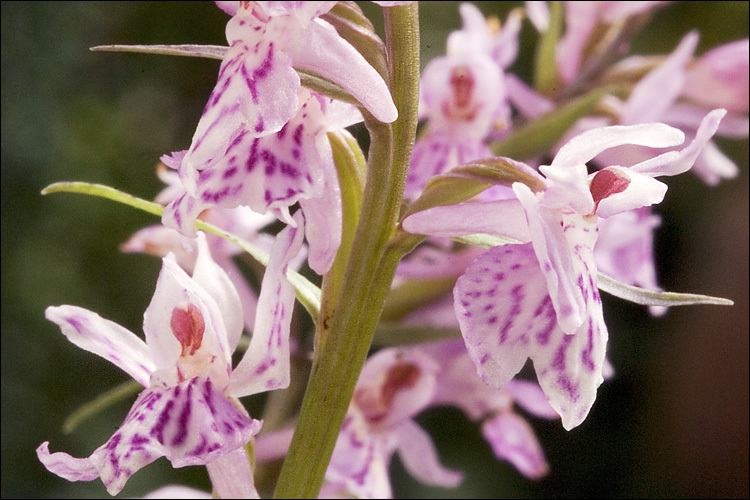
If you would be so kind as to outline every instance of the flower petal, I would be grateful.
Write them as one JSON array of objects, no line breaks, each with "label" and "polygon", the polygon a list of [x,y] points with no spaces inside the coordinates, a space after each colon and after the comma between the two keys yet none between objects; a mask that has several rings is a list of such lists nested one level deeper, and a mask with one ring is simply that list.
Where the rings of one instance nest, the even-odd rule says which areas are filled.
[{"label": "flower petal", "polygon": [[259,138],[255,137],[246,129],[236,129],[222,159],[201,172],[196,184],[194,195],[186,194],[174,201],[166,208],[162,219],[165,225],[172,227],[188,235],[194,234],[193,221],[206,208],[217,207],[232,208],[245,204],[261,215],[271,208],[284,223],[293,224],[288,208],[301,199],[322,196],[324,187],[324,166],[316,142],[318,135],[324,132],[325,121],[319,101],[307,91],[303,91],[300,109],[277,134]]},{"label": "flower petal", "polygon": [[369,425],[376,429],[387,429],[394,428],[407,421],[426,408],[433,396],[435,385],[435,376],[439,368],[434,360],[418,350],[383,349],[368,359],[359,377],[352,401],[361,412]]},{"label": "flower petal", "polygon": [[[577,244],[566,232],[571,228],[580,227],[580,233],[588,233],[584,241],[593,248],[596,236],[595,223],[589,225],[579,216],[574,214],[564,218],[560,210],[549,209],[539,203],[536,197],[527,186],[516,182],[513,189],[526,210],[534,251],[548,285],[548,290],[559,322],[564,331],[571,334],[576,331],[583,321],[585,308],[584,299],[577,283],[578,279],[576,260],[572,251]],[[573,224],[566,218],[578,222]]]},{"label": "flower petal", "polygon": [[[300,205],[305,217],[305,234],[309,245],[308,256],[309,267],[321,275],[325,274],[331,266],[341,243],[343,218],[341,194],[336,170],[327,138],[321,138],[321,142],[325,142],[323,148],[327,154],[321,156],[321,165],[324,171],[322,184],[323,196],[300,199]],[[326,160],[330,157],[330,163]]]},{"label": "flower petal", "polygon": [[205,323],[199,350],[222,364],[224,368],[231,366],[231,353],[229,349],[222,313],[213,297],[185,273],[176,262],[174,256],[170,254],[163,259],[163,264],[152,300],[144,314],[144,329],[146,340],[158,369],[163,370],[173,370],[181,356],[181,344],[173,330],[172,320],[175,309],[184,309],[188,303],[192,305]]},{"label": "flower petal", "polygon": [[538,479],[547,474],[549,468],[544,456],[544,453],[531,427],[523,418],[512,412],[504,412],[484,422],[482,426],[482,433],[490,444],[497,458],[508,460],[523,474],[530,479]]},{"label": "flower petal", "polygon": [[271,256],[263,278],[257,310],[264,312],[257,315],[250,346],[241,360],[232,373],[231,378],[230,394],[236,397],[241,397],[256,393],[286,387],[289,383],[290,357],[289,332],[295,297],[294,289],[287,279],[286,274],[289,260],[299,252],[302,244],[304,231],[304,220],[300,212],[294,216],[299,227],[288,226],[278,234],[270,254]]},{"label": "flower petal", "polygon": [[596,211],[597,215],[604,218],[659,203],[663,200],[667,190],[667,185],[660,181],[648,175],[641,174],[626,168],[608,167],[606,169],[600,170],[590,176],[592,178],[605,172],[616,172],[628,181],[627,187],[621,191],[610,194],[599,201]]},{"label": "flower petal", "polygon": [[290,55],[294,67],[315,72],[339,85],[356,99],[381,122],[390,123],[397,119],[398,113],[386,83],[378,73],[351,44],[342,38],[330,24],[320,19],[315,19],[300,32],[284,38],[283,50]]},{"label": "flower petal", "polygon": [[457,282],[454,292],[457,316],[467,348],[481,378],[494,388],[501,388],[522,368],[527,358],[532,358],[539,382],[553,408],[561,415],[564,428],[570,429],[581,423],[592,406],[596,396],[596,390],[603,380],[602,374],[607,337],[595,275],[582,272],[577,284],[585,301],[586,321],[571,334],[567,334],[559,326],[545,280],[530,244],[495,247],[478,259]]},{"label": "flower petal", "polygon": [[99,477],[99,472],[90,461],[88,458],[82,459],[73,457],[66,453],[58,452],[50,454],[48,448],[49,442],[45,441],[36,450],[38,458],[49,471],[69,481],[90,481]]},{"label": "flower petal", "polygon": [[245,133],[250,137],[257,137],[278,132],[296,112],[298,103],[297,90],[300,85],[299,77],[292,67],[289,57],[278,50],[274,42],[263,39],[254,48],[240,41],[234,42],[227,53],[221,67],[217,84],[209,99],[195,133],[189,150],[181,164],[180,177],[188,193],[195,194],[199,171],[214,165],[231,154],[232,146],[238,132]]},{"label": "flower petal", "polygon": [[410,474],[425,484],[453,488],[457,487],[463,479],[463,473],[443,467],[440,463],[436,449],[429,434],[412,421],[405,421],[394,430],[399,454],[405,467]]},{"label": "flower petal", "polygon": [[357,498],[393,498],[388,473],[388,465],[382,448],[376,440],[372,438],[363,419],[359,413],[350,409],[343,423],[328,467],[326,471],[325,480],[329,483],[325,489],[326,494],[320,496],[337,498],[344,493]]},{"label": "flower petal", "polygon": [[701,122],[695,137],[688,146],[678,152],[672,151],[629,167],[631,171],[651,176],[676,175],[684,172],[690,169],[698,156],[709,142],[717,130],[722,118],[727,114],[725,109],[715,109],[706,115]]},{"label": "flower petal", "polygon": [[586,131],[574,137],[560,148],[552,163],[552,166],[569,166],[583,164],[589,161],[603,151],[618,146],[627,144],[647,146],[656,148],[676,146],[684,142],[684,134],[677,129],[661,123],[650,123],[626,126],[610,126]]},{"label": "flower petal", "polygon": [[213,387],[210,380],[204,377],[197,377],[172,387],[153,387],[143,391],[134,404],[124,422],[107,443],[96,450],[90,458],[110,494],[115,495],[122,489],[130,476],[138,470],[161,456],[166,456],[175,468],[191,465],[204,465],[227,453],[243,446],[260,430],[261,422],[248,417]]},{"label": "flower petal", "polygon": [[523,206],[516,200],[502,200],[478,203],[467,203],[456,205],[434,207],[411,215],[404,219],[402,226],[405,230],[411,233],[435,236],[451,237],[475,234],[493,234],[513,238],[522,242],[528,242],[531,238]]},{"label": "flower petal", "polygon": [[516,404],[535,416],[548,419],[558,418],[559,416],[550,405],[540,386],[536,383],[521,379],[514,378],[505,385],[503,390],[511,394]]},{"label": "flower petal", "polygon": [[494,247],[477,259],[457,281],[454,291],[454,303],[456,314],[469,355],[476,366],[477,372],[484,382],[497,389],[501,388],[519,372],[534,349],[546,349],[552,331],[558,329],[556,316],[547,291],[547,287],[530,244]]},{"label": "flower petal", "polygon": [[56,307],[48,307],[45,312],[46,318],[58,324],[66,337],[77,346],[111,361],[144,386],[148,386],[150,377],[156,368],[149,349],[144,341],[125,328],[111,321],[101,318],[98,314],[76,306],[64,305]]},{"label": "flower petal", "polygon": [[683,89],[686,79],[685,69],[687,64],[691,60],[699,39],[699,32],[691,31],[683,39],[670,56],[656,68],[650,72],[636,84],[628,99],[621,115],[621,122],[625,124],[644,123],[660,120],[663,114],[674,102],[679,96]]},{"label": "flower petal", "polygon": [[206,464],[213,488],[218,498],[260,498],[258,493],[254,486],[253,474],[250,468],[250,464],[244,447],[240,447]]}]

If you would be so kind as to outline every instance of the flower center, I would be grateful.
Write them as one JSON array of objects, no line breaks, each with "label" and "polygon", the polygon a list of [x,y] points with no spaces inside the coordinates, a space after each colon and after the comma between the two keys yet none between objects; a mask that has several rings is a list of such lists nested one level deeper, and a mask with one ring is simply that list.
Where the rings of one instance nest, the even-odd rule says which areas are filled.
[{"label": "flower center", "polygon": [[471,106],[473,98],[473,93],[475,86],[475,80],[470,70],[464,66],[460,66],[453,69],[449,81],[453,91],[453,101],[452,105],[446,105],[443,111],[445,115],[455,120],[461,120],[470,121],[475,118],[477,111],[477,105]]},{"label": "flower center", "polygon": [[378,388],[369,388],[363,387],[356,390],[354,396],[354,401],[363,412],[368,423],[373,425],[382,422],[388,414],[395,398],[399,391],[411,388],[416,384],[420,376],[420,368],[416,365],[410,363],[398,362],[387,373],[383,382]]}]

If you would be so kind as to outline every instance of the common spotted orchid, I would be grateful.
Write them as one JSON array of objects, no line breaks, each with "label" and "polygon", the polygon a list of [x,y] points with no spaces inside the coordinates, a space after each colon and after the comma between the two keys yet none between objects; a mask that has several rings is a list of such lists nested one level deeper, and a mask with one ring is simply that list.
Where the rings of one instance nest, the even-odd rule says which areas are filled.
[{"label": "common spotted orchid", "polygon": [[510,125],[510,111],[505,90],[504,71],[515,60],[518,46],[517,39],[521,22],[520,12],[512,13],[501,31],[494,33],[479,9],[472,4],[462,3],[460,9],[464,28],[452,33],[448,39],[446,56],[434,59],[426,66],[421,78],[419,114],[428,119],[427,132],[415,143],[405,194],[406,198],[414,198],[420,193],[428,179],[469,161],[490,156],[490,151],[485,142],[488,138],[502,136],[508,132]]},{"label": "common spotted orchid", "polygon": [[[204,234],[198,233],[198,255],[193,276],[189,276],[179,267],[173,254],[165,256],[153,298],[144,315],[145,342],[125,328],[83,308],[67,305],[47,308],[46,317],[58,325],[71,342],[111,361],[145,386],[122,425],[108,441],[87,458],[79,459],[62,452],[50,453],[46,441],[37,450],[38,457],[51,472],[71,481],[101,479],[111,495],[119,493],[134,472],[165,455],[175,467],[206,465],[221,496],[257,496],[243,446],[260,430],[262,422],[251,418],[235,398],[286,386],[289,382],[289,345],[285,317],[291,314],[295,294],[279,269],[266,275],[258,306],[272,313],[258,316],[249,350],[233,371],[231,355],[238,343],[243,327],[240,299],[225,271],[212,260]],[[303,237],[297,229],[288,227],[277,237],[270,269],[289,258],[284,254],[297,253]]]},{"label": "common spotted orchid", "polygon": [[237,137],[256,138],[279,132],[297,112],[302,103],[298,98],[300,79],[294,68],[311,71],[340,85],[381,121],[388,122],[395,120],[397,113],[388,88],[383,79],[355,48],[340,36],[333,27],[319,17],[333,8],[336,2],[220,2],[219,6],[233,16],[225,28],[229,49],[223,59],[217,82],[201,117],[189,149],[183,158],[180,174],[188,194],[196,195],[199,172],[221,163],[231,162],[231,155],[236,154]]},{"label": "common spotted orchid", "polygon": [[388,471],[391,457],[397,451],[405,467],[414,477],[427,484],[453,488],[462,480],[462,474],[445,468],[439,462],[437,452],[429,435],[412,419],[429,405],[436,387],[436,377],[439,367],[435,361],[416,349],[384,349],[369,358],[362,371],[326,474],[326,485],[322,491],[323,496],[345,493],[361,498],[388,498],[392,496]]},{"label": "common spotted orchid", "polygon": [[533,359],[539,383],[567,430],[576,427],[585,419],[596,397],[596,390],[603,380],[607,336],[597,284],[597,267],[592,253],[597,240],[597,219],[661,202],[668,187],[653,177],[678,174],[688,170],[709,139],[714,135],[725,110],[717,110],[707,115],[694,140],[684,150],[667,152],[628,168],[611,166],[587,176],[586,163],[603,151],[626,143],[652,147],[674,147],[684,141],[684,133],[663,124],[606,127],[586,132],[574,138],[561,148],[550,165],[540,167],[546,189],[536,194],[524,183],[513,183],[516,199],[432,208],[407,217],[402,224],[406,231],[441,236],[453,236],[477,233],[497,234],[519,240],[522,244],[494,247],[477,259],[457,282],[454,291],[456,314],[470,355],[484,381],[497,388],[503,387],[523,366],[527,358]]}]

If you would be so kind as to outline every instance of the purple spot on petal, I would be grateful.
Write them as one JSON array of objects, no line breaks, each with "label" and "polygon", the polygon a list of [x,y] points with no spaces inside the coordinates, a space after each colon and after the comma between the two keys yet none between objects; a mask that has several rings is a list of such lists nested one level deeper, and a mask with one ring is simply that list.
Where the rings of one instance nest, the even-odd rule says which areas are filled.
[{"label": "purple spot on petal", "polygon": [[296,146],[301,146],[301,144],[302,134],[304,129],[304,125],[303,124],[299,124],[295,129],[293,136],[293,140]]},{"label": "purple spot on petal", "polygon": [[226,170],[223,174],[222,178],[224,179],[228,179],[232,177],[236,174],[238,170],[236,166],[232,166],[232,167]]}]

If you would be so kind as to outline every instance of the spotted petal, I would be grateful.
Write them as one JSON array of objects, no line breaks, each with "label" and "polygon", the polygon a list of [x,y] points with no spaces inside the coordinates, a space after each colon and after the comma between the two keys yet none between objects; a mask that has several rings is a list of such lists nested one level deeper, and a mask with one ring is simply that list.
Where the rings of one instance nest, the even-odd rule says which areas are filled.
[{"label": "spotted petal", "polygon": [[228,37],[232,37],[237,25],[243,24],[242,33],[252,33],[252,37],[237,38],[230,41],[231,45],[223,60],[216,85],[207,103],[194,135],[191,146],[182,164],[179,175],[189,193],[194,194],[198,171],[211,166],[225,157],[237,131],[244,130],[254,138],[278,132],[296,112],[298,103],[297,90],[300,85],[299,77],[292,67],[291,60],[288,55],[278,50],[279,43],[270,36],[261,36],[269,28],[242,8],[242,14],[234,17],[227,26]]},{"label": "spotted petal", "polygon": [[581,423],[594,403],[597,388],[601,383],[607,335],[594,275],[582,273],[579,282],[587,311],[587,320],[571,335],[566,334],[558,325],[556,312],[547,289],[547,284],[531,244],[493,247],[473,263],[458,281],[454,290],[456,313],[467,348],[481,378],[494,388],[501,388],[521,369],[529,357],[533,360],[539,383],[553,408],[561,415],[564,427],[570,429]]},{"label": "spotted petal", "polygon": [[[568,231],[568,227],[575,227],[565,220],[561,211],[550,209],[540,204],[535,196],[527,186],[516,182],[513,187],[526,212],[534,250],[539,264],[547,282],[549,293],[561,327],[566,333],[573,334],[583,322],[585,317],[585,309],[584,298],[577,282],[577,242]],[[572,215],[568,217],[577,217],[581,231],[590,233],[584,240],[589,246],[593,247],[596,235],[595,224],[586,224],[580,216]]]},{"label": "spotted petal", "polygon": [[265,213],[270,209],[284,222],[293,224],[287,208],[301,199],[321,196],[324,184],[324,174],[321,157],[316,146],[316,135],[323,131],[323,119],[319,101],[305,92],[306,97],[298,113],[275,135],[257,138],[247,129],[236,129],[222,159],[200,173],[194,195],[187,192],[166,207],[162,220],[164,224],[190,236],[196,234],[192,226],[197,217],[204,209],[214,207],[232,208],[245,204],[258,213]]},{"label": "spotted petal", "polygon": [[[134,404],[124,422],[107,443],[100,447],[87,459],[75,459],[68,455],[57,453],[49,455],[45,443],[37,450],[40,459],[50,471],[70,480],[93,480],[98,474],[111,496],[119,493],[132,474],[162,456],[166,456],[175,468],[191,465],[203,465],[245,444],[260,430],[261,422],[250,418],[216,390],[207,378],[197,377],[172,387],[156,386],[143,391]],[[75,467],[78,472],[77,476],[70,471]]]},{"label": "spotted petal", "polygon": [[325,477],[328,484],[321,497],[332,497],[336,498],[345,495],[352,496],[356,498],[393,498],[388,473],[388,467],[381,444],[369,434],[364,418],[355,410],[350,410],[343,422]]}]

